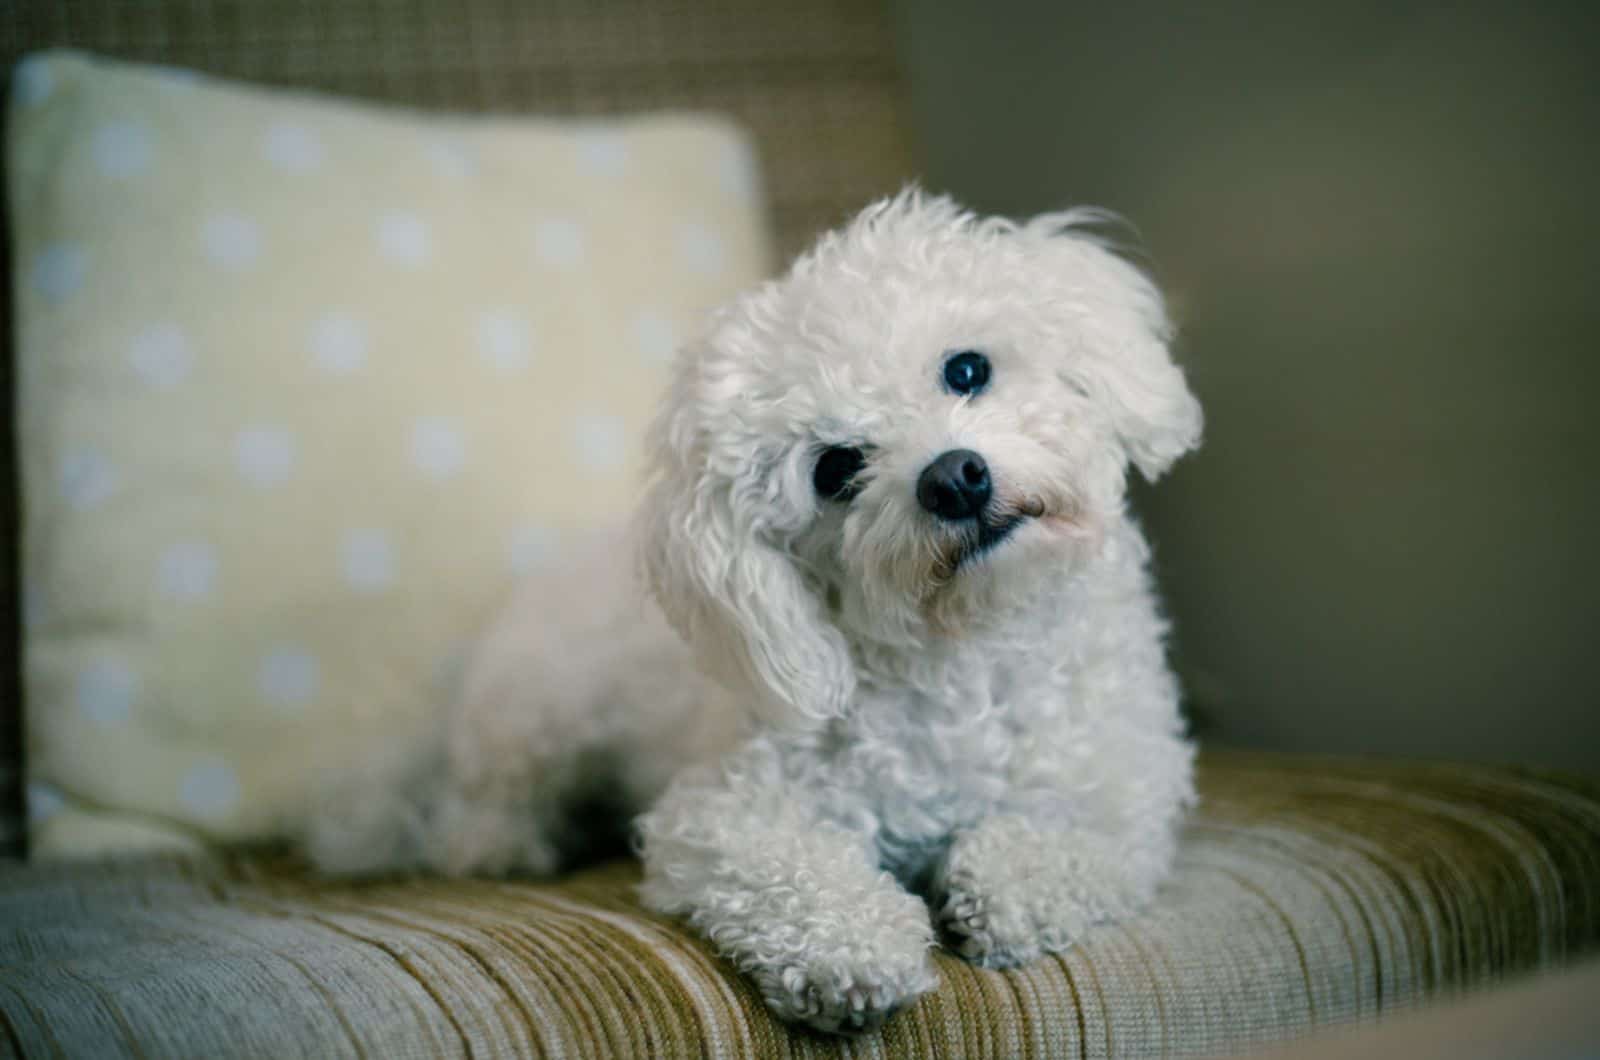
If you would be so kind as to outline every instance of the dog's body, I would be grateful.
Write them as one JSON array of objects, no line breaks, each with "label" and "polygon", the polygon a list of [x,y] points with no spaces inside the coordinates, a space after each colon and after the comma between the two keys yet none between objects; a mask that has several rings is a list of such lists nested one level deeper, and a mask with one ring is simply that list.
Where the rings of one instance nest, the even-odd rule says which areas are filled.
[{"label": "dog's body", "polygon": [[579,842],[567,823],[573,805],[597,794],[638,819],[647,905],[685,917],[753,978],[777,1013],[827,1029],[867,1026],[934,984],[929,949],[939,932],[967,959],[1001,967],[1069,946],[1089,925],[1136,911],[1170,869],[1181,810],[1192,798],[1191,767],[1142,538],[1123,508],[1127,465],[1153,477],[1199,440],[1200,412],[1167,352],[1168,328],[1157,293],[1138,272],[1080,234],[1086,214],[1053,215],[1021,226],[973,218],[946,201],[908,193],[874,207],[798,262],[789,275],[736,303],[681,358],[652,442],[653,481],[634,532],[652,590],[672,627],[629,591],[617,543],[603,543],[560,584],[532,584],[480,647],[457,707],[429,751],[398,773],[387,767],[319,825],[312,851],[333,870],[420,866],[449,871],[553,871]]}]

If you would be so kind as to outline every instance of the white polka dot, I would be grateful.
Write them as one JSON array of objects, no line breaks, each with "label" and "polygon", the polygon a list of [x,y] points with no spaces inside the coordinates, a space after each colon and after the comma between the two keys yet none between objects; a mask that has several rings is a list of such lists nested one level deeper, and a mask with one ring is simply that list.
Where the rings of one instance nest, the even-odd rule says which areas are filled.
[{"label": "white polka dot", "polygon": [[65,454],[58,473],[58,487],[61,497],[73,508],[80,511],[92,509],[102,504],[116,492],[119,483],[116,469],[102,453],[91,449],[78,449]]},{"label": "white polka dot", "polygon": [[580,133],[577,138],[577,152],[582,168],[594,174],[609,177],[619,176],[627,169],[630,153],[626,140],[617,132],[605,129],[596,129]]},{"label": "white polka dot", "polygon": [[208,820],[218,820],[227,816],[237,804],[240,796],[240,786],[236,773],[226,762],[216,758],[206,758],[198,762],[185,773],[180,783],[178,797],[183,807],[198,817]]},{"label": "white polka dot", "polygon": [[313,323],[308,339],[308,346],[318,366],[330,374],[345,375],[356,372],[364,365],[369,345],[368,331],[364,323],[347,312],[333,311],[321,317]]},{"label": "white polka dot", "polygon": [[507,373],[525,369],[530,361],[532,342],[530,325],[524,317],[511,310],[493,310],[479,313],[476,323],[476,342],[480,355],[497,368]]},{"label": "white polka dot", "polygon": [[35,256],[30,271],[33,288],[48,301],[55,303],[61,302],[81,289],[87,276],[89,261],[87,252],[76,244],[58,243],[46,247]]},{"label": "white polka dot", "polygon": [[545,218],[536,223],[534,233],[535,251],[541,261],[560,268],[569,268],[579,263],[584,255],[585,242],[582,228],[573,220],[562,218]]},{"label": "white polka dot", "polygon": [[409,267],[417,267],[425,263],[428,258],[430,249],[430,239],[428,227],[422,219],[413,213],[401,211],[392,211],[382,215],[377,223],[376,237],[379,253],[389,261]]},{"label": "white polka dot", "polygon": [[693,270],[703,274],[714,274],[722,270],[726,251],[719,237],[704,225],[697,222],[686,222],[678,227],[676,238],[678,254],[683,263]]},{"label": "white polka dot", "polygon": [[164,390],[176,387],[188,377],[193,358],[188,338],[178,326],[171,324],[159,324],[151,326],[134,337],[128,347],[127,356],[130,366],[142,381],[153,389]]},{"label": "white polka dot", "polygon": [[718,153],[717,162],[718,181],[724,192],[737,201],[747,205],[758,201],[760,189],[760,175],[758,162],[751,145],[741,139],[728,141]]},{"label": "white polka dot", "polygon": [[641,354],[649,361],[658,363],[669,360],[676,351],[680,340],[675,326],[667,316],[657,310],[647,309],[635,313],[632,322],[632,332],[635,345]]},{"label": "white polka dot", "polygon": [[392,544],[388,533],[375,529],[354,529],[345,532],[341,540],[340,551],[341,570],[345,581],[353,587],[366,591],[380,590],[390,584],[393,578],[394,561]]},{"label": "white polka dot", "polygon": [[466,443],[460,428],[454,421],[433,417],[418,420],[413,429],[411,443],[413,460],[419,468],[430,477],[438,479],[448,478],[460,472],[465,463]]},{"label": "white polka dot", "polygon": [[238,470],[246,479],[259,486],[269,486],[281,483],[289,476],[295,464],[296,454],[295,438],[286,428],[270,425],[246,427],[235,438],[235,457]]},{"label": "white polka dot", "polygon": [[258,260],[262,252],[263,239],[259,226],[252,220],[238,213],[224,212],[211,215],[204,223],[201,232],[202,244],[206,254],[213,262],[231,271],[238,271],[249,267]]},{"label": "white polka dot", "polygon": [[87,662],[77,675],[75,694],[79,711],[88,720],[97,724],[113,725],[127,722],[138,694],[139,680],[131,666],[123,659],[111,656],[101,656]]},{"label": "white polka dot", "polygon": [[515,528],[510,535],[508,545],[508,563],[513,572],[521,574],[547,566],[557,557],[559,546],[559,533],[552,528],[538,525],[526,525]]},{"label": "white polka dot", "polygon": [[142,127],[130,122],[111,122],[99,126],[92,135],[90,143],[91,154],[96,166],[102,174],[115,179],[126,179],[144,171],[149,167],[153,151],[148,132]]},{"label": "white polka dot", "polygon": [[302,174],[314,171],[323,164],[325,152],[321,141],[308,129],[300,125],[279,121],[268,128],[262,138],[261,148],[263,156],[273,165],[289,173]]},{"label": "white polka dot", "polygon": [[41,56],[30,56],[18,63],[13,71],[12,98],[20,105],[30,107],[43,103],[53,92],[55,85],[54,75],[46,59]]},{"label": "white polka dot", "polygon": [[316,698],[320,684],[320,669],[317,659],[304,649],[293,646],[279,646],[268,653],[261,662],[257,677],[258,689],[263,701],[281,708],[302,708]]},{"label": "white polka dot", "polygon": [[32,781],[27,786],[25,795],[28,822],[32,826],[37,826],[54,817],[65,809],[66,800],[60,789],[51,784],[39,781]]},{"label": "white polka dot", "polygon": [[426,155],[437,173],[451,179],[464,179],[474,175],[478,167],[477,159],[471,148],[460,142],[452,140],[439,140],[429,144],[426,149]]},{"label": "white polka dot", "polygon": [[214,547],[202,541],[185,541],[172,544],[161,555],[158,567],[157,585],[160,592],[168,598],[183,601],[195,601],[210,595],[213,589],[218,569],[218,560]]},{"label": "white polka dot", "polygon": [[616,416],[591,414],[575,417],[572,427],[572,440],[579,460],[593,470],[614,470],[622,465],[626,457],[628,445],[627,432],[622,420]]}]

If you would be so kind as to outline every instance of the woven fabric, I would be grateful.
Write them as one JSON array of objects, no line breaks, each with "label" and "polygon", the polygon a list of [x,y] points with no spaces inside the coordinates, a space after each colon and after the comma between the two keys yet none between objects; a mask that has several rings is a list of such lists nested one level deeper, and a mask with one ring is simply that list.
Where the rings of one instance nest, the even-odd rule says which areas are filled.
[{"label": "woven fabric", "polygon": [[415,881],[362,886],[325,885],[257,860],[207,866],[169,862],[117,868],[16,867],[0,875],[0,1011],[12,1045],[26,1055],[213,1057],[458,1056],[1125,1056],[1221,1054],[1371,1017],[1494,982],[1513,973],[1568,963],[1600,944],[1600,785],[1484,767],[1438,767],[1231,756],[1209,759],[1202,769],[1203,808],[1189,826],[1177,873],[1147,916],[1092,932],[1075,951],[1016,970],[991,973],[938,954],[939,988],[863,1039],[831,1039],[774,1023],[749,985],[678,925],[642,912],[634,896],[637,866],[618,862],[553,883]]},{"label": "woven fabric", "polygon": [[[610,0],[146,0],[12,0],[0,5],[0,68],[7,72],[26,51],[65,46],[255,81],[424,107],[478,113],[596,115],[683,108],[728,113],[754,134],[781,254],[786,256],[872,198],[895,189],[913,173],[885,11],[881,4],[843,0]],[[20,851],[18,613],[14,555],[17,523],[12,431],[0,434],[0,670],[0,856]],[[9,266],[0,259],[0,400],[12,404]]]}]

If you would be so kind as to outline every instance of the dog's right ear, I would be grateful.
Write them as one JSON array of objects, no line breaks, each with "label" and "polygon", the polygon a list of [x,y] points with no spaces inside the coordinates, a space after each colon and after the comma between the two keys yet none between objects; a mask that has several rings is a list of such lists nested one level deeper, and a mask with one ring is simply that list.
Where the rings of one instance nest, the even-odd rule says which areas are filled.
[{"label": "dog's right ear", "polygon": [[1169,349],[1174,331],[1160,292],[1148,277],[1094,234],[1095,226],[1105,224],[1112,217],[1089,207],[1038,216],[1020,228],[1039,250],[1039,260],[1060,304],[1075,306],[1074,330],[1086,340],[1077,355],[1062,365],[1061,374],[1089,396],[1106,418],[1124,455],[1152,483],[1177,459],[1199,445],[1203,422],[1201,408]]},{"label": "dog's right ear", "polygon": [[679,351],[667,400],[652,429],[648,457],[650,480],[636,530],[645,580],[664,613],[713,677],[750,696],[750,709],[769,722],[786,725],[811,724],[842,714],[853,693],[855,681],[848,645],[776,536],[783,521],[773,489],[778,455],[762,448],[773,443],[739,427],[745,387],[739,386],[738,358],[718,355],[713,336],[704,346]]}]

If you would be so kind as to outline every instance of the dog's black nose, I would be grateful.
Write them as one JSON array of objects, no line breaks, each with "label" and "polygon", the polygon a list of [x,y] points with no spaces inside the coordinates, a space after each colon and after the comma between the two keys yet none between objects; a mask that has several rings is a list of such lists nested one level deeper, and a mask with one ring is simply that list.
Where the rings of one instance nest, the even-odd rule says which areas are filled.
[{"label": "dog's black nose", "polygon": [[945,520],[961,520],[976,517],[990,499],[991,483],[986,461],[972,450],[960,449],[945,452],[933,460],[919,476],[916,491],[918,501],[924,509]]}]

